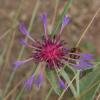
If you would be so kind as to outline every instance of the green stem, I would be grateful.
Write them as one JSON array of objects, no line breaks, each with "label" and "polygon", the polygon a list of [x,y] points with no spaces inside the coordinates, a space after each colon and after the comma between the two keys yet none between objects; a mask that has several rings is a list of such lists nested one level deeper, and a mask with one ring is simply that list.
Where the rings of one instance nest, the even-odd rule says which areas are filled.
[{"label": "green stem", "polygon": [[76,81],[77,92],[77,96],[79,96],[80,92],[79,80],[80,74],[80,70],[78,70],[76,74],[77,74]]},{"label": "green stem", "polygon": [[65,93],[70,86],[70,84],[71,86],[74,80],[75,78],[76,80],[77,75],[77,73],[72,79],[70,82],[69,81],[67,86],[63,91],[59,97],[58,100],[62,100],[62,98]]},{"label": "green stem", "polygon": [[60,20],[59,20],[57,25],[56,28],[54,28],[53,32],[52,30],[52,35],[56,34],[59,29],[60,26],[63,18],[64,16],[67,12],[72,3],[73,0],[67,0],[67,2],[65,4],[64,9],[60,17]]},{"label": "green stem", "polygon": [[53,90],[53,88],[51,87],[47,95],[46,96],[45,100],[49,100],[48,99],[50,96]]},{"label": "green stem", "polygon": [[24,86],[19,93],[16,98],[16,100],[20,100],[24,92]]},{"label": "green stem", "polygon": [[68,64],[66,64],[68,68],[69,68],[74,72],[72,73],[76,74],[76,70],[71,66],[67,63]]},{"label": "green stem", "polygon": [[[14,26],[17,21],[19,15],[21,11],[21,7],[22,3],[23,0],[22,0],[20,4],[18,10],[17,8],[17,12],[15,16],[13,22],[13,24]],[[10,86],[11,81],[13,78],[13,74],[14,76],[15,71],[13,71],[8,82],[6,86],[6,88],[4,92],[4,97],[7,92]]]},{"label": "green stem", "polygon": [[[65,79],[68,84],[71,82],[70,78],[67,73],[66,73],[63,69],[60,73],[64,79]],[[75,88],[73,84],[70,84],[69,89],[70,87],[72,94],[73,92],[74,97],[77,97],[77,94]]]}]

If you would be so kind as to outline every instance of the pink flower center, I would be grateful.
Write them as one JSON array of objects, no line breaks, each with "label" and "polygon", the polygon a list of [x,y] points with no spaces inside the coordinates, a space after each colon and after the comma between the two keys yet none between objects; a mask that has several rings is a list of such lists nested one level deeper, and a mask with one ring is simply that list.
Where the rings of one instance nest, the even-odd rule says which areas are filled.
[{"label": "pink flower center", "polygon": [[61,46],[60,46],[56,44],[52,43],[53,44],[45,44],[47,45],[43,47],[41,52],[42,56],[45,60],[52,60],[57,58],[61,56],[62,54],[61,50],[62,52]]}]

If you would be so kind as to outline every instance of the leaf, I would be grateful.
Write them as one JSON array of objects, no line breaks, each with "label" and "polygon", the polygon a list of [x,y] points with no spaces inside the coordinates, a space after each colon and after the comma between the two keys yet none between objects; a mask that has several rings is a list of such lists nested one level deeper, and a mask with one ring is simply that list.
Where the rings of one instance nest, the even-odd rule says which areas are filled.
[{"label": "leaf", "polygon": [[47,69],[46,71],[46,75],[49,81],[55,92],[59,95],[61,94],[62,90],[58,85],[57,79],[57,75],[56,75],[55,71],[52,71]]},{"label": "leaf", "polygon": [[[65,79],[67,83],[68,85],[71,81],[69,76],[66,71],[62,70],[60,74],[61,74],[64,79]],[[74,97],[76,97],[76,91],[74,86],[73,85],[72,83],[69,88],[70,88],[72,93],[73,93]]]},{"label": "leaf", "polygon": [[97,89],[99,84],[100,84],[100,67],[96,67],[95,71],[94,69],[93,72],[91,72],[84,77],[80,80],[80,96],[76,97],[79,99],[77,100],[93,100],[93,97],[96,92]]}]

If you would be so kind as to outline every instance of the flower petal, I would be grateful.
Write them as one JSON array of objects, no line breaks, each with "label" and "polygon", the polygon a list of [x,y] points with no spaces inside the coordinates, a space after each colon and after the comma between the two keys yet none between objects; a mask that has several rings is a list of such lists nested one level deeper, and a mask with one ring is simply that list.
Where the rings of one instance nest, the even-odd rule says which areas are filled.
[{"label": "flower petal", "polygon": [[47,13],[43,13],[45,14],[40,15],[40,18],[43,23],[44,27],[45,30],[46,28],[47,20],[46,22],[47,18]]},{"label": "flower petal", "polygon": [[84,60],[89,60],[93,59],[93,55],[92,54],[88,54],[82,53],[81,52],[80,57],[81,55]]},{"label": "flower petal", "polygon": [[63,30],[63,29],[69,22],[70,21],[69,16],[64,16],[63,21],[62,19],[62,23],[61,30]]},{"label": "flower petal", "polygon": [[14,67],[15,69],[19,67],[21,65],[31,60],[33,60],[33,58],[29,58],[27,59],[22,61],[18,60],[19,61],[14,62]]},{"label": "flower petal", "polygon": [[63,80],[59,79],[58,82],[58,83],[60,87],[61,88],[65,88],[65,84]]},{"label": "flower petal", "polygon": [[17,68],[22,64],[24,64],[24,61],[17,61],[15,62],[14,63],[14,67]]},{"label": "flower petal", "polygon": [[47,13],[43,13],[45,14],[40,15],[40,18],[43,23],[45,35],[47,39]]},{"label": "flower petal", "polygon": [[24,24],[25,23],[21,23],[20,22],[19,27],[20,32],[24,34],[24,35],[28,35],[29,33],[26,28]]},{"label": "flower petal", "polygon": [[31,41],[36,42],[30,35],[25,26],[24,23],[20,23],[19,28],[20,32],[24,34],[24,35],[28,35],[27,36]]},{"label": "flower petal", "polygon": [[24,39],[20,39],[19,41],[20,43],[21,44],[27,47],[28,45],[28,44]]},{"label": "flower petal", "polygon": [[79,70],[81,70],[88,69],[93,67],[93,64],[90,62],[83,60],[79,60],[75,66],[74,67]]},{"label": "flower petal", "polygon": [[33,87],[32,86],[34,79],[34,74],[32,74],[28,79],[23,82],[24,84],[25,89],[29,90]]},{"label": "flower petal", "polygon": [[40,72],[38,76],[36,81],[35,82],[36,85],[39,89],[41,85],[43,80],[43,76],[41,72]]},{"label": "flower petal", "polygon": [[69,17],[68,16],[64,16],[63,20],[62,20],[60,32],[58,34],[58,38],[56,39],[60,39],[61,34],[66,24],[67,25],[69,22]]}]

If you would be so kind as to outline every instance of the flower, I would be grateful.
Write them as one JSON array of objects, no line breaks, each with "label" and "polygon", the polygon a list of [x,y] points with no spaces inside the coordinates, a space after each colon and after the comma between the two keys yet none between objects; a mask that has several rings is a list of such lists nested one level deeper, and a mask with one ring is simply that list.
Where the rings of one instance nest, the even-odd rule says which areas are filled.
[{"label": "flower", "polygon": [[[25,26],[24,23],[20,23],[19,27],[19,31],[24,35],[28,37],[31,42],[30,44],[26,41],[23,39],[21,39],[19,40],[21,44],[28,48],[30,48],[32,50],[31,54],[27,59],[23,60],[19,60],[15,62],[14,61],[15,70],[21,65],[26,63],[30,61],[35,61],[33,62],[38,63],[40,64],[45,62],[47,64],[44,66],[40,65],[38,72],[36,74],[32,74],[28,79],[24,81],[24,87],[25,85],[26,89],[30,89],[31,88],[33,83],[38,87],[40,88],[41,84],[42,86],[43,79],[44,69],[47,68],[51,70],[55,70],[57,74],[58,74],[57,71],[59,68],[63,67],[64,64],[68,63],[72,65],[75,68],[79,70],[84,70],[82,69],[90,68],[92,67],[92,63],[89,61],[93,58],[91,54],[86,54],[81,52],[78,48],[74,48],[70,49],[65,47],[65,45],[64,41],[61,40],[61,34],[66,24],[67,25],[69,22],[69,18],[68,16],[64,16],[64,17],[61,24],[61,28],[59,33],[53,36],[48,34],[47,29],[47,23],[46,19],[47,15],[46,13],[39,17],[42,22],[43,22],[44,30],[44,34],[43,38],[39,39],[33,39],[30,35]],[[60,79],[59,75],[58,77],[58,81],[59,87],[64,88],[65,86],[64,81]]]},{"label": "flower", "polygon": [[[66,24],[67,25],[69,22],[69,18],[68,16],[64,16],[63,20],[62,20],[60,32],[56,35],[53,36],[48,34],[47,29],[47,22],[46,20],[47,14],[45,13],[39,17],[40,19],[43,23],[44,30],[44,34],[43,38],[39,39],[40,40],[34,39],[32,38],[26,28],[24,24],[25,23],[20,23],[19,26],[19,31],[24,35],[28,37],[28,38],[31,42],[30,44],[26,41],[23,39],[21,39],[19,40],[21,44],[28,48],[32,49],[32,52],[30,57],[24,60],[19,60],[14,63],[15,67],[16,70],[21,64],[24,64],[30,61],[35,61],[33,62],[40,63],[45,62],[46,64],[45,68],[46,66],[47,68],[56,70],[64,65],[65,61],[64,63],[64,57],[67,56],[67,50],[68,50],[65,46],[64,40],[63,42],[60,37],[61,37],[61,34]],[[27,89],[31,88],[33,83],[38,87],[40,87],[42,83],[43,79],[43,70],[44,68],[42,69],[40,68],[37,74],[37,75],[32,74],[28,79],[24,81],[24,85]],[[59,83],[61,87],[64,87],[64,85],[63,81],[59,80]],[[45,66],[41,66],[43,67]]]},{"label": "flower", "polygon": [[69,51],[69,57],[65,58],[68,62],[69,63],[76,69],[78,70],[82,70],[92,68],[93,64],[90,62],[93,58],[93,55],[91,54],[82,53],[80,49],[81,48],[71,48]]},{"label": "flower", "polygon": [[29,33],[26,28],[24,24],[22,22],[19,26],[19,28],[20,32],[21,32],[29,38],[32,42],[32,44],[28,44],[24,39],[20,39],[20,43],[27,47],[31,48],[32,50],[32,54],[30,58],[23,61],[16,61],[15,64],[16,67],[20,66],[20,65],[25,63],[31,60],[34,60],[36,62],[43,62],[43,61],[47,63],[47,67],[52,68],[50,69],[54,69],[54,66],[58,67],[58,68],[62,66],[63,64],[64,56],[68,55],[67,54],[67,49],[66,49],[64,41],[63,41],[59,38],[61,35],[62,30],[63,30],[65,25],[68,24],[69,20],[69,19],[66,15],[64,18],[61,25],[61,30],[57,35],[53,37],[47,34],[47,30],[46,26],[47,28],[46,18],[46,14],[44,14],[40,16],[41,21],[42,20],[44,28],[44,34],[45,32],[43,39],[41,40],[37,40],[32,38],[29,34]]}]

